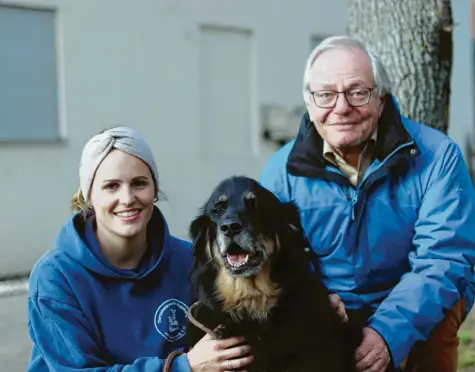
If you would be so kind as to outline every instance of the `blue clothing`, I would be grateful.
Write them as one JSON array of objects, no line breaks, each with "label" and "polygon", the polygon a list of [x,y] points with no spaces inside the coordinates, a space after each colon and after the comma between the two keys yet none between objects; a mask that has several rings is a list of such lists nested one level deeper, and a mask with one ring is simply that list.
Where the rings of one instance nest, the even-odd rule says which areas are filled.
[{"label": "blue clothing", "polygon": [[444,318],[444,313],[463,297],[467,314],[474,302],[475,226],[475,191],[459,147],[447,136],[436,130],[403,117],[389,96],[378,125],[378,135],[374,160],[357,187],[353,187],[343,173],[323,158],[323,141],[306,114],[303,118],[298,136],[272,156],[261,174],[260,182],[284,201],[293,201],[298,207],[304,230],[313,249],[319,256],[323,281],[330,291],[339,294],[348,309],[366,309],[373,313],[368,324],[380,333],[388,345],[395,365],[399,365],[417,341],[426,340],[434,326]]},{"label": "blue clothing", "polygon": [[[77,213],[62,228],[56,240],[55,247],[44,254],[34,266],[30,276],[28,304],[29,316],[29,332],[34,345],[28,371],[72,371],[85,370],[97,372],[128,371],[161,371],[168,354],[174,350],[184,350],[186,346],[187,311],[191,300],[191,290],[188,283],[187,273],[192,266],[191,245],[170,235],[163,215],[155,208],[147,233],[148,249],[138,267],[133,270],[124,270],[111,265],[101,253],[94,232],[94,216],[89,217],[86,221]],[[189,372],[190,368],[185,354],[174,359],[172,372]]]}]

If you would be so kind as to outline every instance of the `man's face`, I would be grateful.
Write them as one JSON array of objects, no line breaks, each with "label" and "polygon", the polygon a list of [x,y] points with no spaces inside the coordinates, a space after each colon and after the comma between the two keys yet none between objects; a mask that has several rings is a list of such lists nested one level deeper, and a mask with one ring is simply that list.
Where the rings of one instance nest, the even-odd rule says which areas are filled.
[{"label": "man's face", "polygon": [[[342,150],[358,147],[366,141],[375,130],[384,105],[384,98],[377,96],[376,91],[372,91],[368,103],[358,107],[351,106],[344,94],[339,94],[333,108],[319,108],[315,103],[314,98],[311,94],[307,105],[310,117],[322,138],[334,148]],[[342,92],[357,88],[374,88],[374,82],[370,59],[365,52],[356,48],[336,48],[322,53],[315,61],[311,69],[311,78],[309,86],[310,92],[325,90]],[[354,97],[358,97],[361,91],[357,90]]]}]

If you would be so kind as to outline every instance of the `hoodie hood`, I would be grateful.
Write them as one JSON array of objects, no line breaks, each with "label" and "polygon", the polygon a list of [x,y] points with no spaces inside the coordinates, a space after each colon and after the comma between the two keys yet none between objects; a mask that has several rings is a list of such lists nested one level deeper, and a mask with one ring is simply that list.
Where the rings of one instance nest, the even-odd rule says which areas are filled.
[{"label": "hoodie hood", "polygon": [[97,274],[111,278],[117,278],[140,279],[147,276],[157,268],[167,253],[167,248],[170,238],[169,230],[163,215],[159,209],[155,207],[151,218],[147,228],[147,239],[148,247],[137,269],[129,270],[121,269],[114,266],[103,256],[99,249],[98,243],[93,232],[94,219],[94,215],[87,216],[84,220],[84,216],[78,213],[71,217],[62,228],[59,233],[55,243],[55,249],[63,252],[70,257],[80,265]]}]

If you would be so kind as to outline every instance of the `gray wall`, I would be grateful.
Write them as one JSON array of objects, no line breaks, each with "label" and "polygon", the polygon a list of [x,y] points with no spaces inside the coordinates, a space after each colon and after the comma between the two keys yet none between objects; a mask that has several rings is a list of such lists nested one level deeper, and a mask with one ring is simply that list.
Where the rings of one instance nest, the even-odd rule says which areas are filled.
[{"label": "gray wall", "polygon": [[[69,202],[78,185],[77,169],[81,150],[88,137],[106,127],[119,124],[133,125],[147,137],[155,153],[161,176],[161,185],[169,201],[161,205],[173,233],[185,238],[188,224],[207,194],[219,179],[233,173],[242,173],[257,177],[266,159],[273,150],[260,140],[260,104],[277,104],[289,109],[300,104],[300,89],[304,64],[314,36],[344,33],[346,24],[346,1],[304,0],[295,1],[249,0],[226,2],[214,0],[11,0],[8,4],[51,9],[56,12],[54,37],[57,71],[57,138],[34,140],[25,134],[25,140],[8,141],[0,139],[0,203],[4,212],[0,217],[0,276],[28,271],[41,254],[52,246],[55,235],[70,213]],[[22,97],[17,84],[11,83],[11,92]],[[40,120],[30,113],[31,125],[40,125]],[[27,58],[35,58],[30,49],[26,48]],[[23,103],[24,110],[32,110],[28,106]],[[52,82],[44,81],[34,84],[48,84]]]},{"label": "gray wall", "polygon": [[[261,141],[261,105],[279,105],[285,111],[301,105],[301,83],[305,60],[316,40],[324,36],[346,33],[346,0],[309,0],[287,1],[265,0],[246,0],[231,2],[216,0],[10,0],[8,4],[54,10],[54,60],[56,75],[47,81],[35,80],[34,84],[54,85],[57,92],[55,133],[43,139],[25,135],[24,139],[9,140],[2,125],[21,125],[10,120],[0,125],[0,202],[3,212],[0,217],[0,277],[28,271],[41,254],[52,246],[55,235],[70,213],[69,202],[78,185],[77,169],[81,149],[88,137],[106,127],[119,124],[134,126],[146,135],[155,153],[161,176],[161,185],[169,201],[161,205],[173,233],[185,238],[187,225],[214,184],[224,176],[241,173],[256,177],[274,148]],[[473,132],[473,77],[470,29],[470,0],[452,1],[456,23],[451,115],[451,135],[462,145]],[[41,124],[41,118],[26,102],[16,101],[17,106],[28,112],[21,117],[36,131]],[[27,88],[12,81],[8,89],[18,99]],[[5,60],[0,58],[0,74],[5,72]],[[26,58],[36,58],[30,47]]]}]

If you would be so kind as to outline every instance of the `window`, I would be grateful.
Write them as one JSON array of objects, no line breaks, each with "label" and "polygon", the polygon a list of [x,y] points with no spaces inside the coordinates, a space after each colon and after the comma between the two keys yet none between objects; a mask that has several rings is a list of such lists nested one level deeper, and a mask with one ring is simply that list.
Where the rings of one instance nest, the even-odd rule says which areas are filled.
[{"label": "window", "polygon": [[55,32],[55,14],[54,10],[24,8],[0,5],[0,133],[0,142],[31,141],[52,141],[60,139],[58,107],[58,99]]}]

